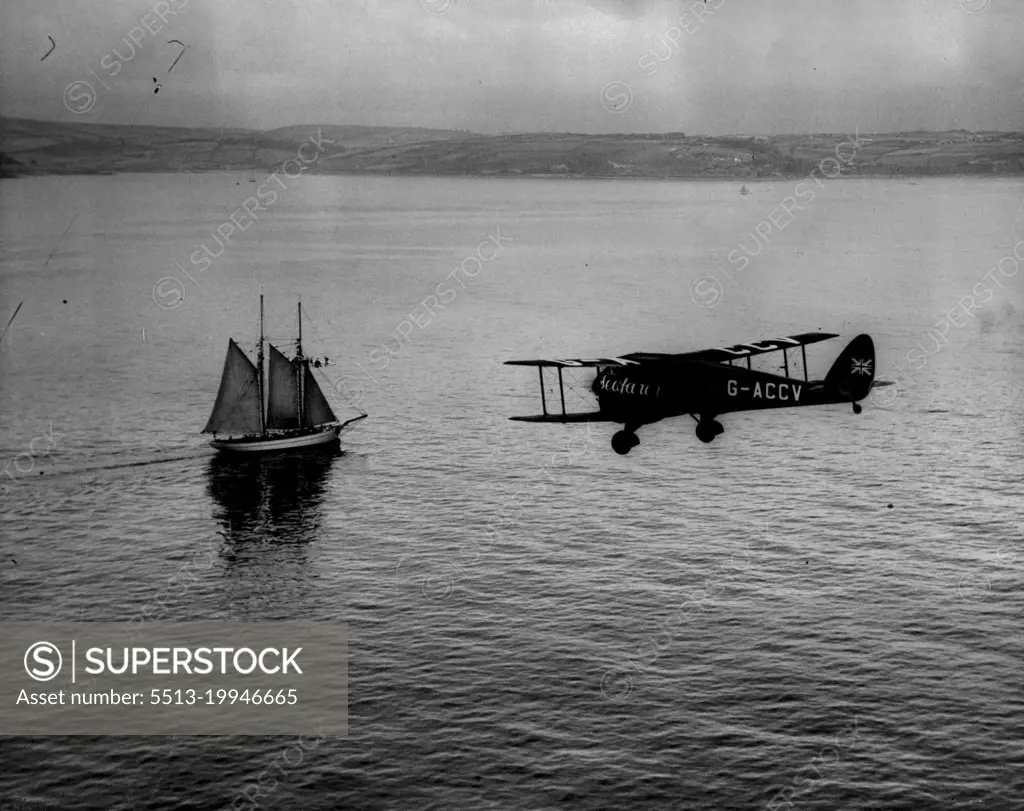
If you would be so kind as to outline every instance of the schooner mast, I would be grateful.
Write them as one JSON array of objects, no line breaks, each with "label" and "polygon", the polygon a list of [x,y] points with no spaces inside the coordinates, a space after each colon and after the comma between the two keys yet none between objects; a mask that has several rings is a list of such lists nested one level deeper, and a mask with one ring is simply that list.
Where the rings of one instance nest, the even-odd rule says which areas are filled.
[{"label": "schooner mast", "polygon": [[264,411],[265,406],[264,399],[264,297],[261,289],[260,298],[260,324],[257,359],[259,406],[260,428],[260,436],[266,436],[266,430]]},{"label": "schooner mast", "polygon": [[298,334],[296,348],[297,379],[298,411],[299,428],[306,427],[304,416],[304,400],[303,395],[305,380],[305,376],[307,373],[306,362],[303,356],[302,347],[302,315],[301,300],[298,303]]}]

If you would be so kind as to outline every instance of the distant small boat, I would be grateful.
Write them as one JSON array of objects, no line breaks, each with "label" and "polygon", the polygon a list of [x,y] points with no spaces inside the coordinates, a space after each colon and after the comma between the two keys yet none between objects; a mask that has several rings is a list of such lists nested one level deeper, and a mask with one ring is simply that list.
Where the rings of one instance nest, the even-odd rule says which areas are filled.
[{"label": "distant small boat", "polygon": [[747,186],[743,184],[740,190],[740,194],[743,195],[748,195],[751,193]]},{"label": "distant small boat", "polygon": [[[219,390],[214,408],[203,432],[214,434],[210,445],[222,452],[241,453],[259,453],[297,450],[336,444],[341,430],[350,423],[365,418],[365,414],[340,424],[310,369],[310,360],[303,355],[301,340],[301,302],[298,309],[299,326],[295,358],[289,359],[269,341],[269,361],[264,374],[263,295],[260,299],[260,332],[256,364],[251,360],[234,340],[230,338]],[[226,434],[227,438],[218,438],[217,434]]]}]

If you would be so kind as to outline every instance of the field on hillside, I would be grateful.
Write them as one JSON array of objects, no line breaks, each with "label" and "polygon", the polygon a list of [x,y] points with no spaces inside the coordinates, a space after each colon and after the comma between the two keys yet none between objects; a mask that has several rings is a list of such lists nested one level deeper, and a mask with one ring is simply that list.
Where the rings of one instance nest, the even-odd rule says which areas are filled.
[{"label": "field on hillside", "polygon": [[1024,133],[975,133],[963,132],[862,135],[856,138],[842,134],[707,137],[672,133],[650,135],[546,133],[489,136],[460,131],[409,128],[323,125],[291,126],[268,131],[89,124],[3,119],[0,141],[0,168],[7,176],[238,169],[273,169],[294,158],[304,143],[323,144],[306,171],[335,174],[446,175],[687,178],[751,178],[807,175],[824,159],[834,158],[838,146],[843,157],[854,155],[857,175],[893,175],[1015,174],[1024,172]]}]

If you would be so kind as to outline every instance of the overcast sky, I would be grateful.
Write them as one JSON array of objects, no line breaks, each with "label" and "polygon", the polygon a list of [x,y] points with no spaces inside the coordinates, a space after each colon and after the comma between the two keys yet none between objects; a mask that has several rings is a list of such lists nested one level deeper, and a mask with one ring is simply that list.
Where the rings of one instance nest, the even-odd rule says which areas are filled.
[{"label": "overcast sky", "polygon": [[[917,129],[1024,129],[1024,0],[711,0],[695,4],[715,13],[698,19],[691,0],[169,0],[1,0],[0,31],[3,115],[56,120],[267,128],[310,123],[407,125],[495,132],[516,131],[746,133],[889,131]],[[176,38],[191,46],[170,74],[166,72],[182,49],[169,41]],[[163,23],[153,9],[180,8]],[[57,48],[42,61],[51,35]]]}]

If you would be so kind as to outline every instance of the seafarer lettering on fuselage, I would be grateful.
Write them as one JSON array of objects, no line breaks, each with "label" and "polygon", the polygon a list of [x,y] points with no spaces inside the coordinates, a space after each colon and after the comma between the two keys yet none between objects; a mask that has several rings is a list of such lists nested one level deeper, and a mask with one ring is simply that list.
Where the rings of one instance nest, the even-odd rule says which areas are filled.
[{"label": "seafarer lettering on fuselage", "polygon": [[784,382],[778,383],[771,381],[765,383],[762,391],[761,382],[756,382],[753,387],[749,386],[739,387],[737,380],[729,380],[727,384],[727,391],[730,396],[735,397],[741,392],[745,394],[749,392],[754,399],[762,399],[799,402],[803,386]]},{"label": "seafarer lettering on fuselage", "polygon": [[656,396],[660,395],[660,386],[653,386],[649,384],[641,384],[631,382],[626,378],[616,380],[606,377],[602,379],[599,387],[601,391],[605,391],[620,394],[647,396]]}]

